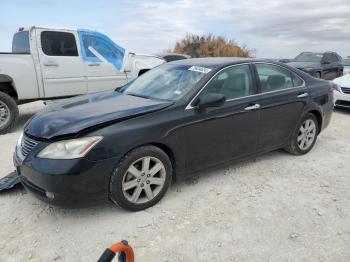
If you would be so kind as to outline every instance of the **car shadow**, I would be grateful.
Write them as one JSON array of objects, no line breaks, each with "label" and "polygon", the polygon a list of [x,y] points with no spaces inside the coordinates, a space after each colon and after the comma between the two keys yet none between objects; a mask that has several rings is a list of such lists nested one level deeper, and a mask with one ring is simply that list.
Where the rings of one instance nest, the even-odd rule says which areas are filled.
[{"label": "car shadow", "polygon": [[335,112],[346,115],[350,115],[350,109],[340,108],[334,108],[334,112]]}]

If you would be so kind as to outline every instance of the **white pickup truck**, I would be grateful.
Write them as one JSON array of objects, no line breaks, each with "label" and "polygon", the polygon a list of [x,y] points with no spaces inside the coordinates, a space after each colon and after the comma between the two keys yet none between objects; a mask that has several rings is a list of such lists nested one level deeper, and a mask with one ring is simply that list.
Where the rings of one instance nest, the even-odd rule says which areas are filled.
[{"label": "white pickup truck", "polygon": [[105,35],[94,31],[86,30],[70,30],[32,27],[28,29],[21,29],[13,35],[12,53],[0,53],[0,134],[8,133],[15,124],[19,114],[17,105],[37,100],[49,100],[68,97],[117,88],[125,84],[148,70],[165,62],[162,58],[150,55],[139,55],[129,52],[115,43]]}]

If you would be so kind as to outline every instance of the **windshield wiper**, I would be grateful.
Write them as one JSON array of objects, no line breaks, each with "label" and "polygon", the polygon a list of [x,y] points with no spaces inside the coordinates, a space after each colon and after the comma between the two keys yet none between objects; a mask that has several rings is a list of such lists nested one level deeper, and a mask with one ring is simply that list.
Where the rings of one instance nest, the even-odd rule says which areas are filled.
[{"label": "windshield wiper", "polygon": [[147,99],[155,99],[149,96],[142,95],[134,93],[126,93],[126,95],[131,95],[132,96],[139,97]]}]

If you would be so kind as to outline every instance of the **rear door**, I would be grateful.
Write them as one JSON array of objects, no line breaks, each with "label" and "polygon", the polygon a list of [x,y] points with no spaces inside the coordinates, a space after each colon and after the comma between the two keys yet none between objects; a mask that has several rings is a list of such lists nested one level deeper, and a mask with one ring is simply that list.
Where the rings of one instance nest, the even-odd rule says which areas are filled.
[{"label": "rear door", "polygon": [[187,107],[185,111],[185,116],[187,123],[183,128],[186,144],[187,167],[190,172],[192,172],[223,162],[252,154],[257,150],[259,113],[255,85],[252,76],[249,64],[231,66],[222,70],[205,86],[198,96],[199,98],[211,93],[218,93],[222,94],[226,97],[226,101],[223,106],[215,108],[209,108],[204,112],[198,112],[195,108]]},{"label": "rear door", "polygon": [[59,31],[40,29],[37,32],[39,35],[37,43],[44,87],[44,97],[59,97],[83,94],[87,92],[87,85],[85,77],[85,72],[82,60],[79,54],[79,50],[77,44],[76,34],[71,31]]},{"label": "rear door", "polygon": [[91,31],[81,30],[78,31],[84,65],[87,77],[88,93],[114,89],[127,83],[127,76],[123,69],[124,63],[125,50],[116,44],[106,36],[100,33]]},{"label": "rear door", "polygon": [[304,82],[299,76],[284,67],[278,65],[265,63],[255,63],[256,74],[259,81],[260,98],[259,102],[261,107],[261,112],[259,138],[258,146],[259,151],[263,151],[277,148],[285,145],[297,124],[303,111],[309,100],[309,94]]}]

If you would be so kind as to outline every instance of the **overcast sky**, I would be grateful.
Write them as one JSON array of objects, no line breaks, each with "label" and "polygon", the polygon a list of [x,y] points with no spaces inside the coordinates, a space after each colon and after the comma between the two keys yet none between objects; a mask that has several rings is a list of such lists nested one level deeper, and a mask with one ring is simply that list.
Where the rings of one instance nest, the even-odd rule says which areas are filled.
[{"label": "overcast sky", "polygon": [[295,0],[291,1],[283,0],[214,0],[177,0],[172,1],[150,0],[121,0],[117,1],[63,0],[58,1],[42,0],[0,0],[1,19],[0,28],[0,51],[10,51],[13,32],[22,26],[27,27],[33,25],[49,27],[61,27],[93,29],[105,33],[118,43],[130,51],[145,53],[157,53],[173,47],[175,42],[183,37],[188,33],[202,34],[211,33],[233,39],[240,44],[245,44],[248,48],[255,49],[258,57],[293,57],[302,51],[336,51],[343,56],[350,56],[350,0]]}]

